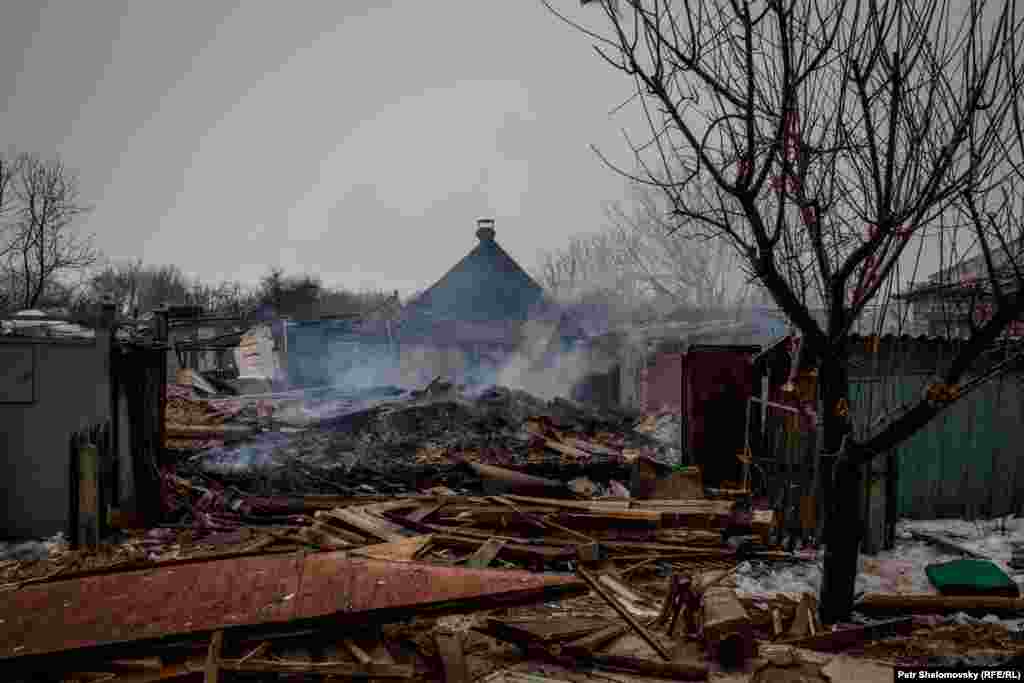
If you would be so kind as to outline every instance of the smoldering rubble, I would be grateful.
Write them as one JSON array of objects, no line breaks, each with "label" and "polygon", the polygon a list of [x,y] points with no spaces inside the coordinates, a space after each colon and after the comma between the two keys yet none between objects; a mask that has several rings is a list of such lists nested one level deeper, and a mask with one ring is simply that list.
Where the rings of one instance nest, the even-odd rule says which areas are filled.
[{"label": "smoldering rubble", "polygon": [[[421,390],[394,395],[364,395],[319,400],[301,407],[303,414],[313,416],[301,432],[264,431],[241,443],[221,443],[189,456],[182,464],[188,470],[229,477],[240,486],[260,486],[262,491],[344,493],[375,492],[408,493],[439,485],[469,493],[477,477],[465,467],[466,462],[528,470],[536,474],[568,479],[586,475],[604,482],[628,477],[629,466],[641,456],[671,467],[679,465],[678,430],[662,429],[649,435],[651,424],[630,413],[595,409],[561,398],[545,400],[522,391],[499,387],[461,388],[439,379]],[[298,410],[292,402],[289,407],[272,406],[267,424]],[[235,414],[238,419],[220,424],[247,423],[242,413]],[[260,418],[252,417],[248,423],[256,429]]]}]

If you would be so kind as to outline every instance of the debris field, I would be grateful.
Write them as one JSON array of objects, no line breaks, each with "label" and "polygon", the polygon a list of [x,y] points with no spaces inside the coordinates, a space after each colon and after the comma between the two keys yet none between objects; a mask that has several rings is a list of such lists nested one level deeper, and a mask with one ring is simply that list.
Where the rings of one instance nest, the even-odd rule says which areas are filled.
[{"label": "debris field", "polygon": [[[825,626],[818,620],[814,590],[762,590],[758,577],[811,576],[822,550],[783,551],[776,512],[741,488],[705,489],[699,468],[681,465],[676,428],[665,415],[627,416],[497,388],[471,394],[437,380],[420,392],[383,392],[347,399],[289,397],[265,401],[202,397],[191,387],[173,386],[168,393],[168,444],[177,454],[177,466],[160,471],[164,524],[136,529],[130,519],[111,518],[116,534],[94,547],[72,547],[62,539],[0,548],[0,668],[4,680],[102,681],[369,680],[528,682],[686,680],[759,681],[892,680],[892,667],[956,661],[996,665],[1024,652],[1024,642],[1008,620],[1024,614],[1020,594],[906,593],[893,584],[861,597],[853,623]],[[950,558],[967,554],[942,528],[906,541],[940,547]]]}]

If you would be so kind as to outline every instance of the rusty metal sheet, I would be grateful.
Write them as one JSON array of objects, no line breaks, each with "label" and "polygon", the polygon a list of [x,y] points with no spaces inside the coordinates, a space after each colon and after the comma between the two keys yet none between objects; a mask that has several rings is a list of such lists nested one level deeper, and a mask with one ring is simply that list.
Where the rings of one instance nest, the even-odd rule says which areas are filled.
[{"label": "rusty metal sheet", "polygon": [[295,612],[294,596],[298,592],[302,569],[302,556],[264,556],[180,565],[174,567],[101,575],[28,587],[0,594],[0,659],[77,649],[177,634],[208,631],[240,624],[254,624],[289,620]]},{"label": "rusty metal sheet", "polygon": [[415,563],[346,559],[343,553],[321,553],[309,555],[247,557],[88,577],[27,587],[0,594],[0,663],[16,658],[44,655],[175,636],[200,635],[219,629],[376,614],[443,605],[464,610],[585,591],[576,577],[514,571],[472,570]]},{"label": "rusty metal sheet", "polygon": [[301,614],[312,617],[345,614],[372,614],[378,612],[421,608],[464,601],[475,603],[469,609],[479,609],[485,606],[533,600],[542,592],[551,591],[553,596],[563,590],[569,593],[585,592],[585,585],[573,576],[531,573],[523,571],[482,570],[417,563],[376,560],[349,560],[347,571],[339,571],[337,562],[328,554],[318,554],[307,557],[299,601]]}]

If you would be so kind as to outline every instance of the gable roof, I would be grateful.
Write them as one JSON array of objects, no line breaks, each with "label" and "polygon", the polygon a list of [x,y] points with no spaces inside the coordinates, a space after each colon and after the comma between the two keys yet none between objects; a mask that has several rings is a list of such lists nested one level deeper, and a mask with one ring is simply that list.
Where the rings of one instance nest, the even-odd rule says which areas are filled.
[{"label": "gable roof", "polygon": [[544,291],[495,240],[494,220],[480,219],[476,233],[479,243],[437,282],[409,304],[411,313],[441,319],[475,322],[526,320],[534,308],[544,300]]}]

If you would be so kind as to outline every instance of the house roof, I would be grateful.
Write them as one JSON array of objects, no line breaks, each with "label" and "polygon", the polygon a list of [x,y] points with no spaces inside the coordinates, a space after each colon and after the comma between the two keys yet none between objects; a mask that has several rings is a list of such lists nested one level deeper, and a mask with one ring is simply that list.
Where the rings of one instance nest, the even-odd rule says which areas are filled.
[{"label": "house roof", "polygon": [[432,318],[478,322],[527,319],[536,306],[544,300],[544,291],[496,241],[492,219],[479,220],[476,235],[479,243],[437,282],[409,304],[409,312]]}]

